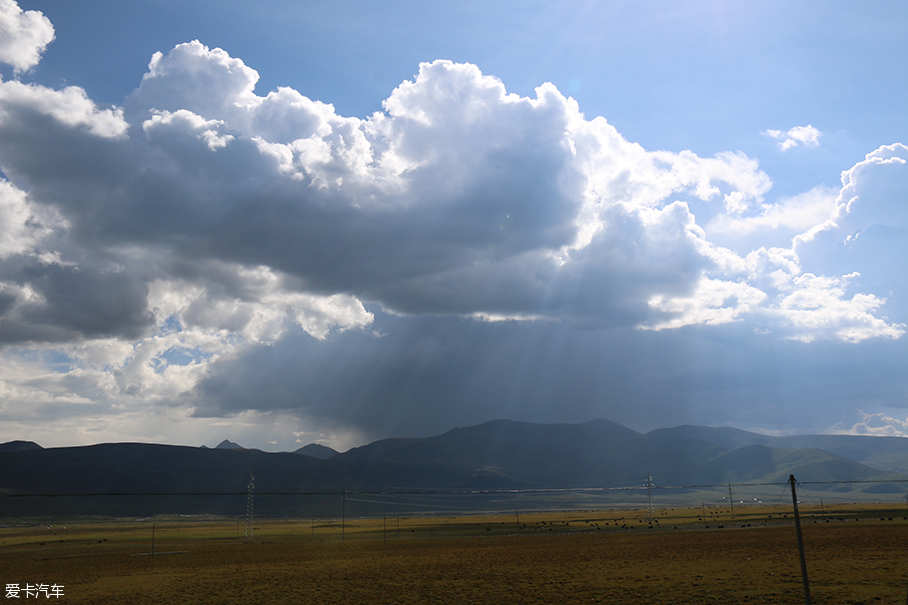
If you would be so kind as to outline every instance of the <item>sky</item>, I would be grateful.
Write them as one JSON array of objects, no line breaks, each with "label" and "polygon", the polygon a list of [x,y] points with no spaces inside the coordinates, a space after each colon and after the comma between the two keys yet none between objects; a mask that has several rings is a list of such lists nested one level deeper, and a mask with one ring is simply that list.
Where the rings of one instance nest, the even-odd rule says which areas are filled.
[{"label": "sky", "polygon": [[570,1],[566,2],[198,0],[0,0],[0,442],[24,438],[48,447],[131,441],[214,446],[223,439],[270,451],[291,451],[314,441],[342,451],[380,438],[426,436],[499,418],[548,423],[609,419],[641,431],[684,424],[730,426],[767,433],[908,434],[908,126],[904,102],[908,95],[908,5],[902,2]]}]

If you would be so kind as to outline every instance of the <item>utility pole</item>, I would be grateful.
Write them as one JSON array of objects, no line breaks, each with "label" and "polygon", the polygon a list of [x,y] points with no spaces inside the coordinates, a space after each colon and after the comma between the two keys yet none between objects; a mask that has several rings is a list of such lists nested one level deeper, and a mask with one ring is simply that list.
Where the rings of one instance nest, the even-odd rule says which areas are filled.
[{"label": "utility pole", "polygon": [[345,511],[346,495],[345,484],[342,488],[342,541],[345,541]]},{"label": "utility pole", "polygon": [[728,495],[729,503],[731,507],[731,514],[733,520],[734,518],[733,495],[733,492],[729,483],[728,485]]},{"label": "utility pole", "polygon": [[804,550],[802,533],[799,515],[796,488],[796,481],[793,474],[789,477],[789,482],[791,489],[798,545],[803,586],[805,605],[811,605],[811,601],[805,555]]}]

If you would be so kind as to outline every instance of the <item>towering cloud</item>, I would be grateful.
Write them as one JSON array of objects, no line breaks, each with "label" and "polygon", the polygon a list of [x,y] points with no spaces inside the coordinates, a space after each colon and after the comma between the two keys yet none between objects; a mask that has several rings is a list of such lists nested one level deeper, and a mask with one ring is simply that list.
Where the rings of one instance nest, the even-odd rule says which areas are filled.
[{"label": "towering cloud", "polygon": [[[364,118],[338,116],[333,107],[285,87],[259,97],[254,91],[259,73],[226,52],[194,41],[154,55],[136,90],[118,107],[99,106],[79,87],[53,89],[14,80],[0,86],[0,286],[0,344],[65,355],[65,366],[35,396],[48,402],[66,389],[94,402],[180,400],[187,409],[210,407],[232,364],[295,333],[327,342],[350,330],[368,335],[377,313],[463,317],[478,330],[492,321],[515,320],[571,330],[608,328],[654,332],[738,323],[766,338],[852,342],[902,336],[904,312],[887,312],[893,272],[864,261],[906,237],[894,193],[903,193],[908,147],[882,147],[846,173],[832,216],[822,216],[828,192],[813,192],[811,212],[797,212],[793,202],[768,202],[772,182],[756,160],[736,151],[705,158],[690,152],[649,151],[627,140],[603,118],[586,119],[576,102],[548,83],[530,97],[517,96],[476,66],[440,60],[421,64],[417,74],[391,92],[381,111]],[[12,0],[0,0],[0,29],[13,33],[0,48],[0,58],[20,70],[33,66],[54,32],[42,15],[21,12]],[[803,231],[791,247],[759,246],[743,251],[717,244],[709,234],[747,233],[753,239],[781,224]],[[819,133],[809,127],[769,135],[792,144],[814,145]],[[31,379],[25,370],[1,379],[20,386]]]}]

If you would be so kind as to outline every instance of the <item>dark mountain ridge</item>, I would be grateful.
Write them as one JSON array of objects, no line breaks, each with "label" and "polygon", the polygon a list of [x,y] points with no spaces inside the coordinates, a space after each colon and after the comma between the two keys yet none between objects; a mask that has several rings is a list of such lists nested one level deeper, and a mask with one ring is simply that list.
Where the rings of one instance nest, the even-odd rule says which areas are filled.
[{"label": "dark mountain ridge", "polygon": [[[275,515],[299,515],[320,503],[334,510],[340,491],[392,492],[396,490],[458,490],[639,487],[650,474],[658,485],[687,486],[761,482],[784,483],[792,473],[801,481],[876,481],[908,478],[866,463],[884,459],[890,468],[908,467],[908,439],[841,436],[769,437],[735,429],[684,426],[643,434],[613,422],[599,419],[578,424],[537,424],[500,419],[472,427],[456,428],[435,437],[380,440],[339,454],[328,448],[308,446],[294,452],[270,453],[259,450],[227,447],[207,448],[130,443],[43,449],[38,446],[0,444],[0,497],[0,517],[61,513],[119,515],[201,512],[232,514],[243,510],[243,499],[251,473],[255,475],[255,492],[267,496],[261,509]],[[847,490],[883,491],[902,484],[848,485]],[[24,498],[23,493],[57,496]],[[73,498],[61,498],[59,494],[84,494]]]}]

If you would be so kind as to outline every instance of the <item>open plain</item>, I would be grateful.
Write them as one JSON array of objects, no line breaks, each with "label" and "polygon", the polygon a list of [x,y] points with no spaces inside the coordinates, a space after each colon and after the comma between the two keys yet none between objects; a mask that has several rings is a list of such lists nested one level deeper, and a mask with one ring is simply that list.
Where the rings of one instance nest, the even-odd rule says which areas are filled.
[{"label": "open plain", "polygon": [[[321,604],[486,603],[615,603],[619,604],[804,603],[795,530],[789,507],[746,507],[732,511],[699,507],[657,510],[652,523],[645,509],[520,513],[450,518],[429,517],[311,520],[256,520],[254,541],[244,540],[244,519],[167,518],[15,524],[0,529],[0,583],[17,586],[24,600],[26,585],[61,586],[56,602],[77,604],[170,603],[227,604],[317,603]],[[908,590],[908,526],[904,505],[844,506],[801,512],[812,601],[818,604],[905,603]]]}]

